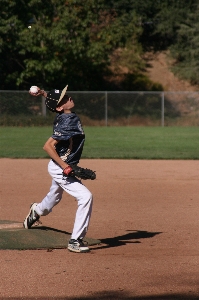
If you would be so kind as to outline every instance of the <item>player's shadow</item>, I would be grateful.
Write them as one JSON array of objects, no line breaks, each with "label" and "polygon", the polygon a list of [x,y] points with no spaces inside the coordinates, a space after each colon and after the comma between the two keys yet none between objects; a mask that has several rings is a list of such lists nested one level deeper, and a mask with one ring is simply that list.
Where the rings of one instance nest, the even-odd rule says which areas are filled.
[{"label": "player's shadow", "polygon": [[119,236],[118,236],[111,238],[100,239],[102,245],[95,247],[95,249],[102,249],[106,248],[122,246],[127,244],[130,243],[141,243],[140,239],[151,238],[152,238],[157,235],[163,233],[161,232],[153,232],[134,230],[125,230],[129,233]]},{"label": "player's shadow", "polygon": [[72,233],[68,232],[54,228],[46,226],[33,226],[35,227],[31,227],[30,229],[45,231],[51,231],[64,234],[67,235],[72,235],[70,234]]},{"label": "player's shadow", "polygon": [[[112,247],[116,247],[125,245],[129,243],[141,243],[140,239],[151,238],[152,238],[157,235],[163,233],[161,232],[152,232],[136,230],[126,230],[128,233],[118,236],[110,238],[100,239],[100,243],[101,242],[98,246],[95,246],[95,250],[98,249],[103,249]],[[44,231],[51,231],[66,235],[68,237],[70,237],[71,233],[65,231],[50,227],[44,226],[39,226],[37,227],[33,227],[30,229],[36,229]]]}]

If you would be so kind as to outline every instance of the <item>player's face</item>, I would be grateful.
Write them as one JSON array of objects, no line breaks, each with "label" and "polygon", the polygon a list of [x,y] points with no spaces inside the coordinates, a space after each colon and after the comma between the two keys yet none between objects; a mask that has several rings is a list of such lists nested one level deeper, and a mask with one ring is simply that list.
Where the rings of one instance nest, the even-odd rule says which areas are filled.
[{"label": "player's face", "polygon": [[69,110],[73,108],[75,104],[74,103],[73,99],[70,97],[66,97],[60,102],[59,107],[60,107],[64,110]]}]

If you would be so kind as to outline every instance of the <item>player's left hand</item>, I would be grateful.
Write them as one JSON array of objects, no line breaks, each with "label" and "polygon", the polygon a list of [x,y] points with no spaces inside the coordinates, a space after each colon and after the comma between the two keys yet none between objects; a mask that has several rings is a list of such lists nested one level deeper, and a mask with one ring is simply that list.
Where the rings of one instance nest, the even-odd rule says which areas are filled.
[{"label": "player's left hand", "polygon": [[73,170],[70,166],[67,166],[63,171],[63,175],[69,176],[70,174]]},{"label": "player's left hand", "polygon": [[[96,179],[96,175],[95,171],[94,171],[90,169],[84,168],[74,165],[71,164],[71,165],[63,170],[63,174],[67,176],[75,176],[81,179],[85,180],[89,179],[92,180]],[[71,167],[71,171],[70,169]]]}]

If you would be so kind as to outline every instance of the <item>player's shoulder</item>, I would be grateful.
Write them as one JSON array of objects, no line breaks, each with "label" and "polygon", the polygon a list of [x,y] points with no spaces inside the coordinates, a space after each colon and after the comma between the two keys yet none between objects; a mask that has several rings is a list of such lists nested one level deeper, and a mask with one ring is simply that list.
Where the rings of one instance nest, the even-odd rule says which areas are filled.
[{"label": "player's shoulder", "polygon": [[58,121],[59,119],[60,123],[62,121],[69,120],[74,118],[74,114],[72,113],[67,113],[69,114],[65,113],[60,113],[62,114],[58,114],[56,117]]},{"label": "player's shoulder", "polygon": [[69,124],[67,125],[72,124],[70,125],[74,124],[72,125],[79,123],[80,119],[79,118],[76,114],[77,113],[73,112],[68,114],[64,113],[57,115],[56,122],[57,123],[61,124],[59,125],[64,125],[62,126]]}]

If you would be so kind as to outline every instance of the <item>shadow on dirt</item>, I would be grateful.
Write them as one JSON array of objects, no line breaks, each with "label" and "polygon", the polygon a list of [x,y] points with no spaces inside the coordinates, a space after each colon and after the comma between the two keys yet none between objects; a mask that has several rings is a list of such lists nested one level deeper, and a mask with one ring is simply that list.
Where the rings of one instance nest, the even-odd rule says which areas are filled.
[{"label": "shadow on dirt", "polygon": [[155,237],[153,236],[163,233],[161,232],[154,232],[142,231],[128,230],[127,229],[128,233],[120,236],[118,236],[111,238],[100,239],[100,240],[103,245],[99,246],[100,247],[95,247],[95,251],[97,249],[102,249],[106,248],[122,246],[127,244],[128,243],[141,243],[140,239],[150,238]]},{"label": "shadow on dirt", "polygon": [[[129,233],[123,234],[125,235],[118,236],[111,238],[100,239],[101,244],[99,246],[95,247],[95,251],[97,249],[102,249],[106,248],[122,246],[127,244],[128,243],[141,243],[140,239],[151,238],[152,238],[157,235],[163,233],[161,232],[153,232],[134,230],[125,230]],[[71,233],[57,229],[49,227],[44,226],[40,226],[38,227],[34,227],[31,229],[35,229],[43,231],[51,231],[59,233],[62,233],[67,235],[71,235]]]},{"label": "shadow on dirt", "polygon": [[13,298],[0,298],[2,300],[21,300],[19,299],[28,300],[35,300],[33,299],[42,300],[50,300],[54,299],[59,300],[123,300],[174,300],[193,300],[198,299],[198,295],[183,294],[177,293],[179,294],[163,294],[159,295],[139,296],[130,296],[129,293],[121,291],[104,291],[96,293],[92,293],[92,295],[85,296],[69,297],[46,297],[38,297],[40,296],[34,297],[25,297],[19,298],[21,297]]},{"label": "shadow on dirt", "polygon": [[68,232],[54,228],[45,226],[37,226],[39,227],[34,226],[36,227],[32,227],[28,230],[34,230],[32,229],[36,230],[47,231],[51,231],[59,233],[62,233],[68,235],[72,235],[70,234],[72,233]]}]

